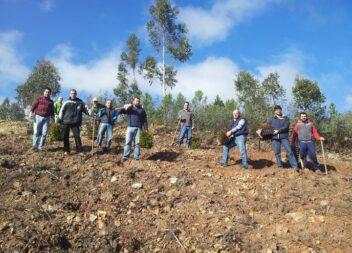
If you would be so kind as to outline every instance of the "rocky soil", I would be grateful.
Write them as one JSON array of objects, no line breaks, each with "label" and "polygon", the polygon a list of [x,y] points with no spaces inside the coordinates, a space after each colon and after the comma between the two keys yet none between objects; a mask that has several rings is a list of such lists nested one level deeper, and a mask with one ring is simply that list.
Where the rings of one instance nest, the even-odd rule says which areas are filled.
[{"label": "rocky soil", "polygon": [[222,151],[221,147],[209,142],[200,149],[177,148],[169,144],[173,131],[167,132],[155,127],[155,146],[150,149],[142,149],[142,159],[138,161],[130,160],[121,164],[121,148],[123,143],[114,143],[113,148],[108,154],[98,150],[92,155],[89,140],[83,138],[85,152],[81,154],[64,155],[61,142],[48,142],[44,152],[31,151],[31,139],[22,123],[0,123],[0,252],[235,252],[352,252],[352,167],[350,162],[340,160],[331,154],[328,160],[328,175],[307,170],[297,173],[288,167],[279,173],[276,167],[273,153],[268,143],[262,143],[262,151],[258,152],[257,141],[249,143],[250,170],[241,169],[238,149],[231,150],[231,164],[225,168],[218,165]]}]

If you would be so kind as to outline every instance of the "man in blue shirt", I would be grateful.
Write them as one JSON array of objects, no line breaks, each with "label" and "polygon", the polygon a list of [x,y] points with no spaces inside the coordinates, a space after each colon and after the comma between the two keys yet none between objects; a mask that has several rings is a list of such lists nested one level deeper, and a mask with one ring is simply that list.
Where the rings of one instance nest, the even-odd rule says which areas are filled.
[{"label": "man in blue shirt", "polygon": [[133,100],[132,104],[126,104],[121,110],[120,108],[119,114],[127,114],[128,126],[126,132],[126,143],[124,149],[123,161],[127,161],[131,152],[131,145],[133,140],[135,146],[134,149],[134,159],[139,161],[140,153],[140,149],[139,144],[140,134],[143,128],[146,132],[148,129],[147,116],[145,110],[141,107],[139,98],[135,97]]},{"label": "man in blue shirt", "polygon": [[242,168],[247,169],[248,169],[248,161],[246,148],[246,144],[248,132],[248,126],[247,121],[246,119],[241,117],[240,114],[240,110],[237,109],[233,111],[233,116],[234,118],[231,125],[231,130],[230,130],[225,134],[229,137],[233,136],[233,138],[223,146],[223,155],[222,159],[220,163],[223,166],[228,166],[229,152],[232,147],[237,146],[238,146],[241,155],[242,161]]}]

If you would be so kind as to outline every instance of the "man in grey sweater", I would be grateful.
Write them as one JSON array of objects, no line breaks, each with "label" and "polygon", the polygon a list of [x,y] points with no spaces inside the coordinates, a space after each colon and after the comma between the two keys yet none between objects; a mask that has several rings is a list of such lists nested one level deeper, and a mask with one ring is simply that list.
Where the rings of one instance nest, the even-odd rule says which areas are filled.
[{"label": "man in grey sweater", "polygon": [[194,128],[195,122],[194,118],[194,114],[190,111],[189,106],[189,102],[185,102],[183,108],[183,110],[179,111],[178,116],[179,121],[181,125],[181,129],[179,137],[178,144],[181,145],[186,134],[187,134],[187,140],[186,142],[188,147],[190,147],[190,145],[192,137],[192,131]]}]

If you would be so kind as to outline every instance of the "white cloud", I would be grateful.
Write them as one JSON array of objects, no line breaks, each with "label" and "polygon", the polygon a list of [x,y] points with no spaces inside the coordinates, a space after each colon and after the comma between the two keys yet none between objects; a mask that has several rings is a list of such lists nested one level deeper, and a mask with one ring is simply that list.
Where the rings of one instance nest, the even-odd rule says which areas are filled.
[{"label": "white cloud", "polygon": [[300,50],[294,49],[290,49],[289,51],[274,58],[273,63],[259,66],[255,69],[258,71],[258,77],[261,81],[265,79],[270,73],[278,72],[280,76],[279,80],[281,85],[286,89],[286,93],[288,96],[288,98],[291,98],[292,90],[294,83],[295,78],[298,74],[301,75],[304,67],[304,62],[306,58]]},{"label": "white cloud", "polygon": [[189,34],[192,39],[206,44],[210,44],[217,41],[223,41],[228,35],[231,29],[231,28],[252,17],[264,9],[269,4],[280,1],[278,0],[216,0],[212,7],[208,10],[191,6],[183,8],[182,9],[179,17],[182,22],[186,23],[189,30]]},{"label": "white cloud", "polygon": [[180,92],[188,98],[192,98],[196,90],[202,90],[208,98],[208,101],[213,101],[217,94],[223,99],[235,98],[234,78],[239,71],[239,69],[236,63],[227,58],[222,57],[218,58],[214,57],[208,57],[205,61],[192,65],[186,65],[179,68],[177,77],[179,81],[173,91],[174,94]]},{"label": "white cloud", "polygon": [[21,54],[16,50],[16,45],[22,38],[22,34],[18,31],[11,31],[9,32],[0,33],[0,80],[1,86],[9,85],[10,83],[14,83],[23,82],[29,73],[31,71],[23,64]]},{"label": "white cloud", "polygon": [[54,0],[42,0],[40,3],[40,9],[45,12],[50,12],[55,8],[56,4]]},{"label": "white cloud", "polygon": [[346,98],[346,107],[348,111],[352,111],[352,95],[348,95]]},{"label": "white cloud", "polygon": [[74,52],[72,48],[66,44],[58,44],[49,55],[47,59],[51,60],[58,69],[62,78],[61,86],[65,89],[75,88],[79,91],[85,91],[91,94],[95,94],[101,91],[112,91],[117,84],[116,76],[117,74],[117,68],[119,61],[120,52],[115,48],[98,59],[94,59],[88,62],[78,64],[73,61]]}]

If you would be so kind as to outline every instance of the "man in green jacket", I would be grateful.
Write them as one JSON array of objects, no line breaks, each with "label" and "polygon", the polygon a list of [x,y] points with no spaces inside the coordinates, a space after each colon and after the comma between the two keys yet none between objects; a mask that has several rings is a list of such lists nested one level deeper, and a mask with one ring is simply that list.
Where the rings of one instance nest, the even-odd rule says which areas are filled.
[{"label": "man in green jacket", "polygon": [[54,110],[55,118],[55,122],[58,122],[58,118],[60,111],[61,108],[63,103],[62,104],[63,99],[62,95],[61,97],[60,95],[54,104]]}]

